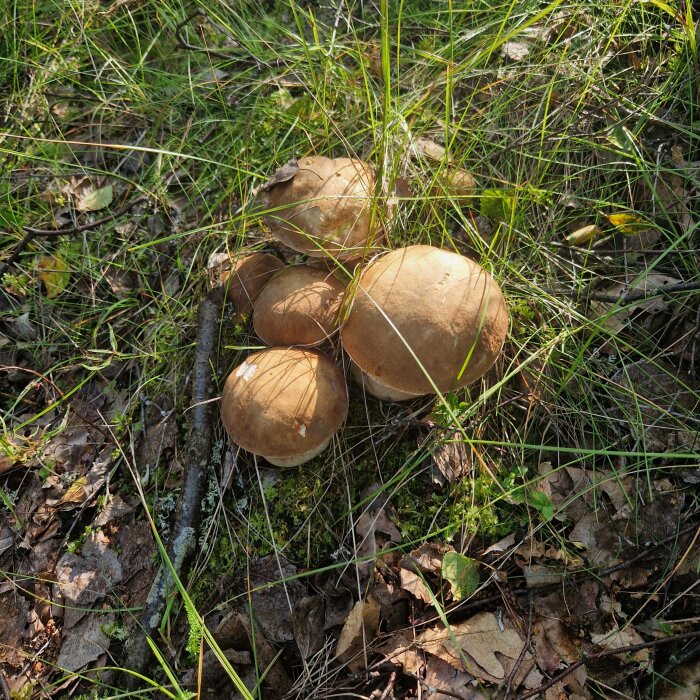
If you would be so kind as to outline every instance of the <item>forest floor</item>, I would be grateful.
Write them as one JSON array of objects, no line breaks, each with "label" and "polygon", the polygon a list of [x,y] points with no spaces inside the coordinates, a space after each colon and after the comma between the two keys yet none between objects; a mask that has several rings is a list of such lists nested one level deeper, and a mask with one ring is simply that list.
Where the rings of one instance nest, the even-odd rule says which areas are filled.
[{"label": "forest floor", "polygon": [[[384,1],[208,0],[10,0],[0,14],[0,699],[63,697],[475,699],[697,698],[700,685],[700,210],[700,77],[693,3],[654,0]],[[398,403],[376,400],[349,380],[349,417],[327,451],[295,470],[279,470],[230,444],[220,423],[216,399],[230,370],[261,345],[245,316],[214,306],[214,351],[202,351],[203,303],[221,273],[217,265],[251,251],[268,251],[288,263],[304,259],[273,239],[252,204],[257,190],[285,162],[310,155],[351,156],[370,162],[395,208],[386,226],[388,249],[420,242],[467,255],[487,269],[502,288],[511,317],[505,348],[493,369],[467,390]],[[187,480],[203,464],[194,551],[181,562],[168,557]],[[150,620],[147,600],[158,572],[171,572],[162,608]],[[458,169],[470,173],[476,185],[456,194],[449,181]],[[347,365],[336,337],[323,350]],[[201,425],[212,441],[199,455]]]}]

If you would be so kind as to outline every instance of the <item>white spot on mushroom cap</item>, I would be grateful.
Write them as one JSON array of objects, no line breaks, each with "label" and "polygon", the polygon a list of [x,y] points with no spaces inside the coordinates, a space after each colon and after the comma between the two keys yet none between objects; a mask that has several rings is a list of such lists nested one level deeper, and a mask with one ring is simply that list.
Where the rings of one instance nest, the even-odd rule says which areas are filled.
[{"label": "white spot on mushroom cap", "polygon": [[298,431],[301,436],[302,437],[306,437],[307,426],[305,424],[301,424],[298,430]]},{"label": "white spot on mushroom cap", "polygon": [[235,375],[237,378],[242,377],[246,382],[250,381],[253,377],[258,368],[257,364],[252,363],[248,364],[245,360],[237,370]]}]

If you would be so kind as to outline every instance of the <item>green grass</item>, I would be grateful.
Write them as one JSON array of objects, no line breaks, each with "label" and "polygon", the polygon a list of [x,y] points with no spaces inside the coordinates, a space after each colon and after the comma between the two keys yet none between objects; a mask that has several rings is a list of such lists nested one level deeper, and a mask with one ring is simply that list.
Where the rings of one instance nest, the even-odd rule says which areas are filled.
[{"label": "green grass", "polygon": [[[114,185],[113,209],[144,193],[148,201],[99,229],[62,237],[37,237],[2,279],[3,366],[25,366],[24,379],[1,387],[2,447],[13,459],[35,459],[58,432],[78,387],[99,384],[123,403],[111,426],[125,455],[142,439],[144,401],[172,400],[181,437],[185,435],[196,304],[207,291],[206,263],[211,253],[268,244],[250,207],[253,190],[289,159],[307,154],[360,156],[375,166],[388,192],[401,177],[411,188],[388,227],[392,246],[426,242],[475,257],[501,283],[513,317],[508,342],[494,372],[457,398],[382,406],[353,389],[349,422],[328,451],[295,473],[267,482],[245,456],[222,497],[213,485],[200,556],[186,585],[202,605],[210,582],[245,568],[247,558],[279,551],[303,568],[305,576],[353,558],[352,523],[366,505],[362,497],[368,485],[379,484],[397,507],[397,522],[407,542],[488,543],[512,531],[532,528],[553,541],[566,541],[567,524],[547,517],[546,504],[532,496],[540,462],[639,476],[639,503],[649,498],[652,482],[696,463],[698,424],[690,409],[671,407],[650,418],[648,390],[621,380],[636,361],[668,375],[671,360],[697,401],[698,292],[682,294],[653,322],[634,314],[618,332],[608,322],[619,307],[590,308],[584,301],[588,290],[658,272],[686,281],[699,279],[697,212],[687,212],[668,190],[689,194],[699,186],[690,164],[700,159],[696,41],[691,4],[651,2],[423,1],[348,3],[337,11],[293,2],[72,2],[13,0],[0,17],[0,84],[5,86],[0,127],[0,244],[4,260],[23,235],[22,226],[53,228],[62,215],[69,227],[109,213],[78,214],[69,186],[83,176]],[[479,478],[439,489],[431,482],[429,464],[442,438],[415,425],[431,409],[469,445]],[[444,144],[450,164],[470,171],[480,184],[467,206],[435,187],[448,164],[410,156],[410,144],[421,135]],[[225,317],[217,381],[258,341]],[[43,256],[58,256],[71,272],[63,291],[50,298],[37,278],[36,263]],[[609,222],[612,213],[649,221],[658,235],[638,253],[638,239]],[[658,420],[669,430],[695,434],[696,444],[649,444],[649,422]],[[572,231],[590,223],[601,227],[601,238],[572,249],[563,242]],[[164,459],[143,500],[153,503],[160,484],[179,476]],[[0,482],[0,504],[11,513],[19,484],[12,476]],[[113,478],[126,489],[136,487],[122,462]],[[527,44],[520,61],[506,57],[513,41]],[[47,433],[37,426],[41,415],[51,419]],[[216,438],[223,454],[224,432],[217,425]],[[178,48],[177,31],[191,48]]]}]

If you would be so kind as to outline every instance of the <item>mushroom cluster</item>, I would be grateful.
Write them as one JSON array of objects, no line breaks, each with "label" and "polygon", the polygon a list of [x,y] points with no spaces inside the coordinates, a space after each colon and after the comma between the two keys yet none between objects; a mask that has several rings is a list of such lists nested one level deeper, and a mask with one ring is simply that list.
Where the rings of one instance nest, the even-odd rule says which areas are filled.
[{"label": "mushroom cluster", "polygon": [[264,207],[263,222],[282,244],[317,261],[285,266],[275,255],[257,253],[239,258],[227,277],[227,295],[238,314],[252,311],[252,328],[268,348],[251,354],[227,377],[221,399],[221,416],[227,431],[234,443],[280,467],[297,466],[324,451],[348,414],[348,392],[344,373],[331,357],[348,356],[353,378],[370,394],[382,400],[402,401],[429,394],[451,392],[473,383],[493,366],[504,344],[508,323],[507,307],[499,286],[481,266],[464,256],[428,245],[415,245],[387,251],[377,248],[385,240],[379,222],[386,219],[374,194],[375,176],[371,167],[358,159],[310,157],[284,165],[258,192],[258,203]]}]

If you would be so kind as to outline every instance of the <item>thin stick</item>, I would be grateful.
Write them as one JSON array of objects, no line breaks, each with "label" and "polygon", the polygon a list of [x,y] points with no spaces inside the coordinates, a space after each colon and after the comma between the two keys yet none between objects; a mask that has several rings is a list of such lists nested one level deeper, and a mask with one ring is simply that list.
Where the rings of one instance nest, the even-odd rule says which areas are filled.
[{"label": "thin stick", "polygon": [[143,194],[136,198],[110,214],[95,221],[71,228],[59,229],[43,229],[24,226],[22,228],[25,233],[24,237],[17,243],[7,261],[0,263],[0,277],[11,267],[18,261],[20,255],[35,238],[40,237],[56,237],[66,235],[71,235],[94,229],[107,223],[117,218],[128,211],[137,204],[148,199],[148,195]]},{"label": "thin stick", "polygon": [[700,290],[700,282],[695,281],[691,282],[681,282],[661,287],[657,287],[646,290],[633,288],[619,295],[613,295],[609,294],[568,289],[544,288],[545,292],[554,296],[564,296],[576,299],[580,301],[596,301],[608,303],[626,303],[644,300],[666,295],[681,294]]},{"label": "thin stick", "polygon": [[[196,547],[200,511],[209,469],[212,439],[212,403],[209,399],[212,390],[211,371],[211,361],[217,344],[219,323],[224,292],[220,287],[215,289],[200,303],[197,318],[197,336],[192,379],[192,406],[187,448],[187,468],[177,516],[168,547],[168,555],[177,576],[181,576]],[[168,567],[161,564],[150,591],[141,618],[142,634],[135,635],[130,642],[128,654],[128,667],[139,672],[144,671],[150,655],[147,638],[160,626],[166,605],[166,599],[173,589],[173,580]]]},{"label": "thin stick", "polygon": [[633,289],[618,296],[602,294],[592,293],[586,296],[586,300],[613,303],[618,302],[622,304],[644,300],[668,294],[678,294],[700,290],[700,282],[682,282],[662,287],[659,287],[647,290]]}]

